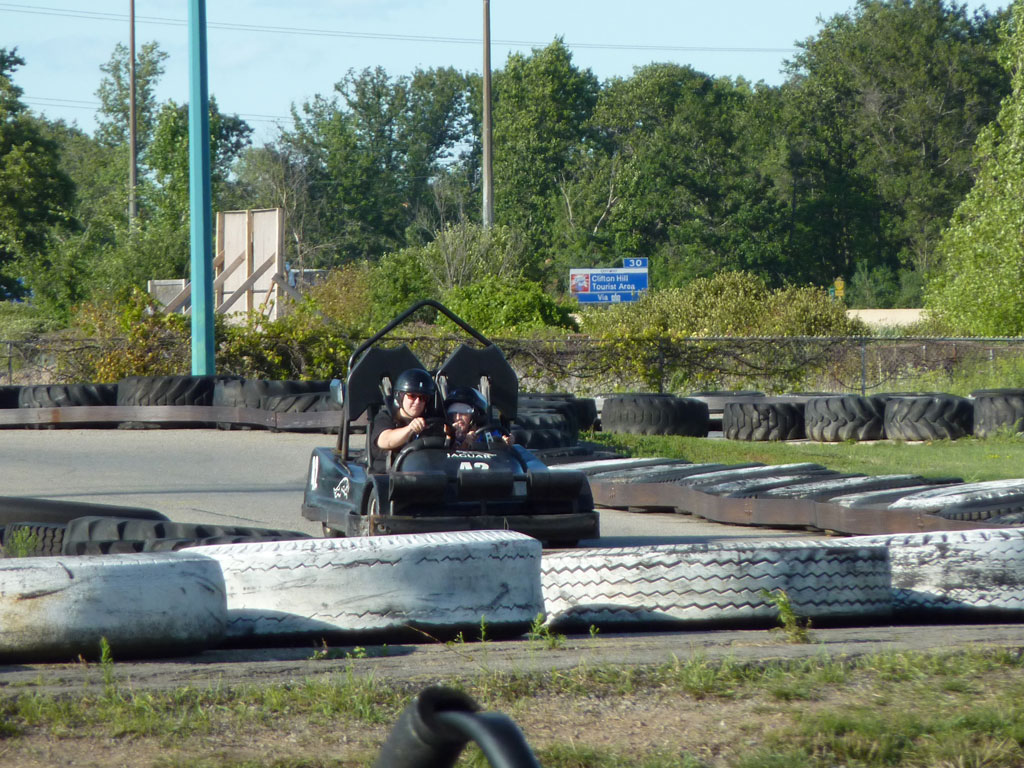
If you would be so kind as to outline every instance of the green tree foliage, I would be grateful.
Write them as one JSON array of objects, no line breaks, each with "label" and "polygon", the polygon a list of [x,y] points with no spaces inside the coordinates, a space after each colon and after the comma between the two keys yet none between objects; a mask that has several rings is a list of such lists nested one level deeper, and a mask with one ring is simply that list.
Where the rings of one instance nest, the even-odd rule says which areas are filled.
[{"label": "green tree foliage", "polygon": [[446,293],[444,299],[446,306],[480,332],[489,335],[511,335],[534,332],[543,329],[556,328],[575,331],[577,327],[568,307],[560,305],[552,299],[539,283],[524,279],[497,278],[454,288]]},{"label": "green tree foliage", "polygon": [[420,215],[434,207],[431,179],[453,158],[468,118],[464,77],[452,69],[417,70],[413,75],[392,78],[380,67],[358,73],[351,71],[335,85],[336,96],[330,99],[320,96],[305,104],[301,114],[294,112],[294,127],[280,138],[281,149],[295,156],[307,175],[310,199],[316,209],[332,224],[332,248],[317,253],[312,266],[329,266],[360,258],[375,258],[406,245],[406,230]]},{"label": "green tree foliage", "polygon": [[654,286],[679,285],[723,269],[755,268],[778,263],[780,256],[779,205],[751,163],[747,124],[753,92],[747,83],[712,78],[687,67],[671,64],[654,64],[637,69],[629,79],[612,79],[604,87],[589,126],[599,138],[592,150],[578,153],[560,189],[562,201],[560,223],[571,253],[586,260],[571,266],[593,263],[595,254],[602,263],[611,263],[625,255],[650,257]]},{"label": "green tree foliage", "polygon": [[13,83],[13,73],[26,62],[13,50],[0,48],[0,298],[24,295],[25,287],[19,280],[28,266],[33,266],[45,259],[53,228],[70,223],[73,186],[67,175],[60,169],[57,144],[46,136],[38,121],[31,116],[20,99],[22,90]]},{"label": "green tree foliage", "polygon": [[966,7],[941,0],[859,0],[851,12],[831,17],[817,36],[801,43],[802,50],[790,64],[791,77],[784,88],[783,122],[787,129],[777,150],[775,179],[781,196],[790,206],[790,248],[803,256],[800,268],[787,274],[793,279],[826,282],[839,275],[851,278],[855,269],[913,270],[925,274],[933,268],[936,239],[975,177],[971,149],[981,127],[991,120],[1008,83],[993,54],[998,19],[983,11],[969,17]]},{"label": "green tree foliage", "polygon": [[1024,242],[1021,237],[1024,232],[1024,4],[1018,0],[1012,7],[1012,17],[1001,52],[1001,59],[1011,76],[1012,93],[1004,100],[997,119],[986,127],[979,138],[975,151],[980,167],[977,182],[959,207],[939,246],[944,265],[942,272],[927,286],[926,306],[948,333],[990,336],[1024,336]]},{"label": "green tree foliage", "polygon": [[490,284],[494,279],[507,280],[519,277],[524,259],[524,246],[521,238],[508,227],[500,225],[485,229],[481,225],[463,221],[447,225],[435,233],[433,239],[422,245],[413,245],[394,253],[385,254],[379,261],[372,280],[376,319],[383,321],[398,313],[415,301],[426,298],[439,299],[453,289],[479,284]]},{"label": "green tree foliage", "polygon": [[[100,101],[97,117],[98,127],[95,137],[99,142],[109,147],[127,148],[129,139],[130,87],[130,52],[125,45],[118,43],[107,63],[99,67],[105,76],[102,80],[96,94]],[[140,158],[144,156],[156,124],[159,107],[155,94],[155,89],[164,73],[164,63],[168,57],[167,53],[161,50],[156,42],[148,42],[143,44],[136,57],[135,78],[136,125],[136,149]]]},{"label": "green tree foliage", "polygon": [[[597,102],[600,83],[590,70],[581,70],[573,64],[571,54],[560,39],[543,49],[535,50],[528,56],[511,54],[504,69],[493,74],[494,155],[493,159],[495,219],[524,234],[531,252],[539,255],[550,246],[550,235],[556,211],[560,180],[575,155],[587,151],[590,134],[589,119]],[[534,276],[538,276],[541,264],[527,265]]]}]

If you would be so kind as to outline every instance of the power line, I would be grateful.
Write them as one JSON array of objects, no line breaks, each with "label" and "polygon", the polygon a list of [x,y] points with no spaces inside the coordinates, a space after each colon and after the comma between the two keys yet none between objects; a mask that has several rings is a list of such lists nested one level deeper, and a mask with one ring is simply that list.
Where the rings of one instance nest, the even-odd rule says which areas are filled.
[{"label": "power line", "polygon": [[[42,107],[53,107],[65,109],[78,109],[95,111],[99,109],[101,103],[80,100],[44,97],[21,98],[20,100],[25,104]],[[247,113],[231,113],[250,121],[274,123],[291,120],[290,116],[267,115]]]},{"label": "power line", "polygon": [[[444,36],[410,35],[302,28],[279,26],[213,22],[207,21],[207,27],[213,29],[278,34],[384,40],[423,43],[481,45],[481,39]],[[584,49],[650,51],[777,54],[794,53],[795,48],[728,47],[589,43],[573,43],[565,41],[566,47]],[[20,13],[106,21],[125,22],[128,18],[126,14],[48,7],[11,3],[0,3],[0,10]],[[186,26],[187,20],[162,17],[136,16],[136,22],[159,25]],[[501,45],[543,47],[547,42],[493,39],[492,43]]]}]

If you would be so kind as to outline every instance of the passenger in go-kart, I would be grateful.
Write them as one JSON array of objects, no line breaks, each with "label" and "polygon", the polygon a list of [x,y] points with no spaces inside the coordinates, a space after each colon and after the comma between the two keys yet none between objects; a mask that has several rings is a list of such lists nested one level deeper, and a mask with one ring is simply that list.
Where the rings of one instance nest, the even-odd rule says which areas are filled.
[{"label": "passenger in go-kart", "polygon": [[397,451],[421,435],[434,432],[440,422],[434,411],[435,384],[428,371],[418,368],[411,368],[399,375],[393,387],[393,406],[391,410],[383,409],[374,418],[370,431],[369,448],[371,460],[370,472],[381,473],[386,471],[388,453]]},{"label": "passenger in go-kart", "polygon": [[454,389],[445,400],[445,409],[447,416],[446,430],[452,447],[458,450],[473,450],[490,449],[499,441],[511,446],[515,441],[512,435],[492,427],[488,418],[486,401],[477,389],[466,387]]}]

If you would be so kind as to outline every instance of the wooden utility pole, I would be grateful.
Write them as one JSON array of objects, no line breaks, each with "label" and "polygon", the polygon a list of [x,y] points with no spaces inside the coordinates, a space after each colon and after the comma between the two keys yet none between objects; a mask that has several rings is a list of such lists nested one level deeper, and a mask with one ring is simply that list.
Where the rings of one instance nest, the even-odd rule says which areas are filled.
[{"label": "wooden utility pole", "polygon": [[129,85],[129,142],[130,156],[128,194],[128,213],[130,229],[133,225],[137,214],[136,192],[137,180],[137,150],[136,127],[136,71],[135,26],[135,5],[134,0],[129,0],[130,10],[130,36]]},{"label": "wooden utility pole", "polygon": [[482,161],[483,209],[483,226],[488,229],[493,223],[494,218],[493,207],[492,141],[491,104],[490,25],[489,0],[483,0],[483,68],[482,143],[483,154]]}]

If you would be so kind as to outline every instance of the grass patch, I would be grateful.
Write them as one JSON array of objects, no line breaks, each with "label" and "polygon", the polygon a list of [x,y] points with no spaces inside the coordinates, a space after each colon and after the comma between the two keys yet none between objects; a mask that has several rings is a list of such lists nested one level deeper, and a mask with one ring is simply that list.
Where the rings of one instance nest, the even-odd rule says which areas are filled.
[{"label": "grass patch", "polygon": [[[760,768],[775,766],[995,766],[1024,764],[1024,665],[1020,651],[970,649],[954,653],[886,653],[855,659],[820,656],[785,662],[751,663],[696,657],[660,665],[583,667],[546,673],[485,673],[445,683],[460,687],[487,709],[508,712],[523,729],[541,763],[549,768],[624,766],[628,768],[691,768],[714,765]],[[336,674],[288,685],[204,690],[134,691],[115,674],[104,675],[104,690],[63,698],[23,692],[0,700],[0,749],[13,764],[45,747],[47,754],[89,754],[127,740],[134,755],[147,743],[155,760],[132,761],[141,765],[269,768],[311,766],[369,765],[399,712],[420,687],[377,680],[348,667]],[[227,745],[273,744],[260,756],[234,754]],[[470,749],[459,764],[484,765],[480,753]],[[666,724],[684,730],[665,736]],[[352,741],[352,753],[336,751]],[[303,739],[311,728],[317,736]]]}]

